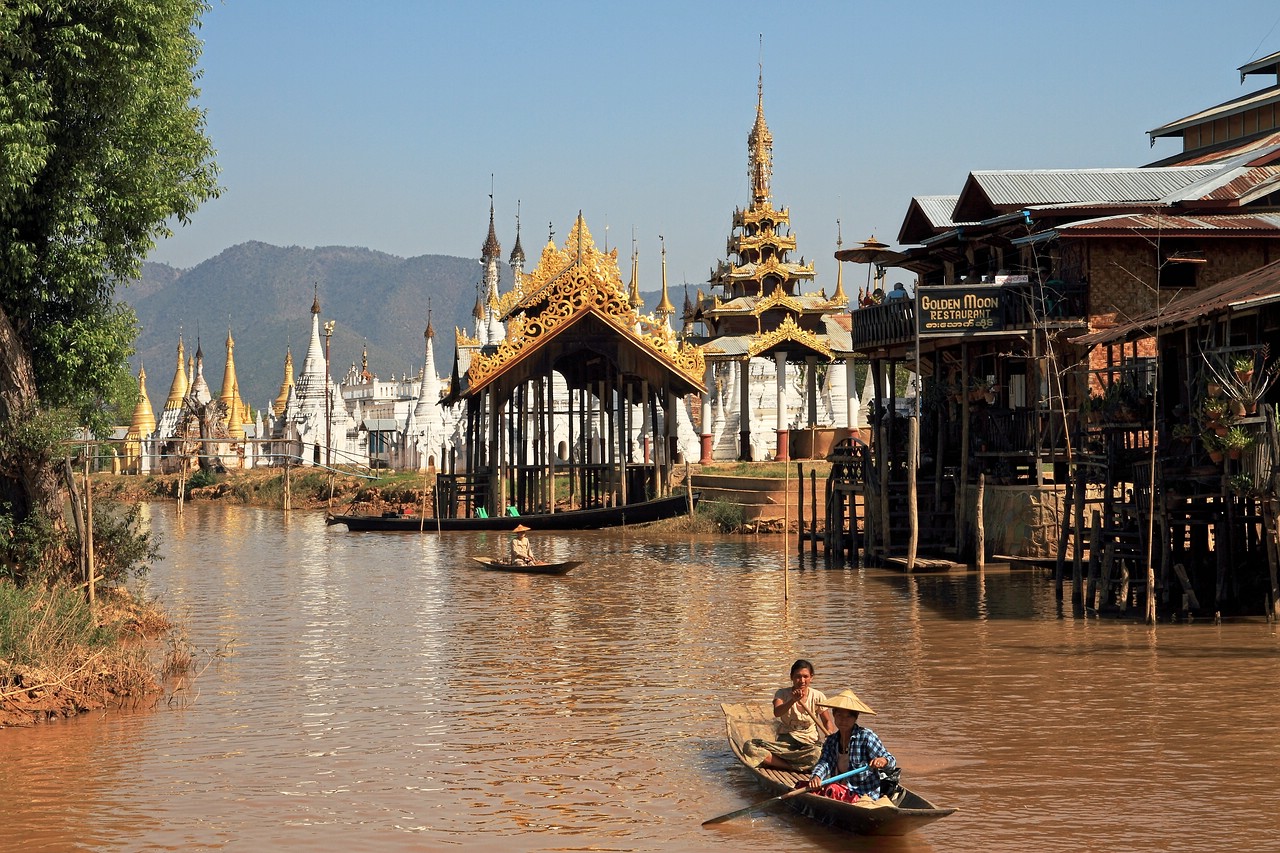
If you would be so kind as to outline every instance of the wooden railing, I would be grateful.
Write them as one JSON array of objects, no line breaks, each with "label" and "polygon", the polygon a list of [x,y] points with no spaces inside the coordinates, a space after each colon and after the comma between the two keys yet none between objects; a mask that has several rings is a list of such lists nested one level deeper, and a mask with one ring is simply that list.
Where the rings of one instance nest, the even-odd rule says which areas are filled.
[{"label": "wooden railing", "polygon": [[[1014,330],[1028,328],[1040,323],[1066,323],[1087,318],[1087,286],[1082,282],[1070,283],[1054,280],[1040,286],[1022,283],[1001,286],[999,297],[998,321],[1002,328]],[[916,316],[916,299],[888,299],[881,303],[858,308],[851,313],[851,331],[853,350],[859,350],[908,343],[914,339]]]}]

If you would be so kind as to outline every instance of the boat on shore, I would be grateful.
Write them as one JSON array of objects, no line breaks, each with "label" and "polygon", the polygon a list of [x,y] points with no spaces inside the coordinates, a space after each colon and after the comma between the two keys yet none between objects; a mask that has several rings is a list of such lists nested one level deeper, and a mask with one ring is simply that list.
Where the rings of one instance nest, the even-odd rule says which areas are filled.
[{"label": "boat on shore", "polygon": [[693,501],[688,494],[676,494],[666,497],[623,505],[514,516],[436,518],[411,515],[399,511],[379,514],[344,513],[326,515],[326,524],[345,524],[350,531],[396,531],[432,533],[450,531],[511,531],[521,523],[537,531],[598,529],[653,522],[688,514]]},{"label": "boat on shore", "polygon": [[582,561],[569,561],[538,563],[532,564],[500,561],[494,558],[473,556],[473,560],[489,570],[530,574],[563,575],[582,563]]},{"label": "boat on shore", "polygon": [[[899,786],[888,797],[849,803],[816,794],[806,793],[787,798],[786,803],[795,810],[828,824],[857,834],[891,836],[904,835],[953,812],[955,808],[940,808],[906,788]],[[760,704],[722,704],[730,746],[735,756],[763,787],[777,795],[793,791],[797,783],[808,780],[808,774],[752,767],[746,762],[742,748],[744,743],[753,738],[776,739],[776,724],[770,706]]]}]

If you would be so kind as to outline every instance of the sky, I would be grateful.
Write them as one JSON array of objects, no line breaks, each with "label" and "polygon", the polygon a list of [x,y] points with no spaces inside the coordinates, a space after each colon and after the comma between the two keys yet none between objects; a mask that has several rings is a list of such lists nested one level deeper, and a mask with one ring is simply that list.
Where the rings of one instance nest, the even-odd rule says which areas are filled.
[{"label": "sky", "polygon": [[[773,203],[790,209],[798,256],[816,262],[816,287],[835,289],[837,236],[849,247],[872,235],[893,245],[912,196],[958,193],[970,170],[1141,166],[1181,150],[1175,139],[1149,146],[1148,130],[1276,82],[1254,75],[1241,84],[1238,67],[1280,49],[1280,5],[1273,0],[1120,0],[927,2],[651,0],[640,2],[439,2],[435,0],[213,0],[202,24],[201,98],[221,172],[222,193],[160,243],[148,259],[188,269],[238,243],[255,240],[283,246],[362,246],[404,257],[437,254],[479,258],[488,227],[491,191],[504,262],[514,242],[518,210],[530,270],[552,230],[561,244],[580,210],[598,245],[618,246],[625,281],[634,238],[643,291],[660,286],[660,251],[665,242],[669,282],[678,305],[681,284],[701,285],[726,251],[733,210],[748,206],[747,137],[754,120],[761,67],[765,116],[774,138]],[[845,266],[846,290],[866,272]]]}]

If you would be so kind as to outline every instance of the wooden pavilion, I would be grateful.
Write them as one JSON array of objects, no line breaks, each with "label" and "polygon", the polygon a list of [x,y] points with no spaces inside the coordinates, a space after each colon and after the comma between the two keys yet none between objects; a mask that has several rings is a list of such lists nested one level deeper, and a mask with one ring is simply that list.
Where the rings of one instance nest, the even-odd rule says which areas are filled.
[{"label": "wooden pavilion", "polygon": [[[562,247],[549,240],[534,271],[517,277],[513,288],[499,298],[499,315],[505,326],[505,338],[472,351],[459,348],[447,402],[464,402],[465,458],[442,477],[441,511],[446,515],[553,512],[630,504],[670,494],[678,411],[686,395],[703,392],[703,350],[679,340],[663,320],[639,314],[621,280],[616,251],[598,250],[580,213]],[[641,424],[662,439],[646,450],[631,439]]]}]

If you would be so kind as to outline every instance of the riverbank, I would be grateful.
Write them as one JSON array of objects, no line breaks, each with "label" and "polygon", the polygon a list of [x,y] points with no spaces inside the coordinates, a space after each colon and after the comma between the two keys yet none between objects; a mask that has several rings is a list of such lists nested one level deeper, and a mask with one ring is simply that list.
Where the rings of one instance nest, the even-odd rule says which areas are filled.
[{"label": "riverbank", "polygon": [[192,660],[177,629],[157,602],[137,599],[123,588],[112,588],[90,608],[81,591],[65,588],[48,589],[39,585],[23,588],[0,582],[0,728],[31,725],[130,702],[144,703],[161,695],[163,679],[188,671]]},{"label": "riverbank", "polygon": [[[94,500],[112,500],[129,503],[153,500],[176,500],[181,490],[184,500],[225,502],[284,510],[287,492],[291,509],[340,512],[354,505],[371,515],[391,511],[432,514],[435,474],[412,472],[388,473],[375,479],[314,468],[293,469],[288,475],[280,468],[259,468],[207,476],[198,474],[184,478],[175,474],[119,475],[100,473],[93,476]],[[766,521],[746,518],[740,508],[711,501],[702,503],[695,514],[653,523],[654,530],[692,533],[781,532],[781,519]],[[728,476],[783,479],[788,473],[788,463],[757,463],[729,462],[676,470],[674,490],[682,490],[686,473],[713,473]],[[816,470],[824,479],[830,463],[804,461],[805,470]]]}]

